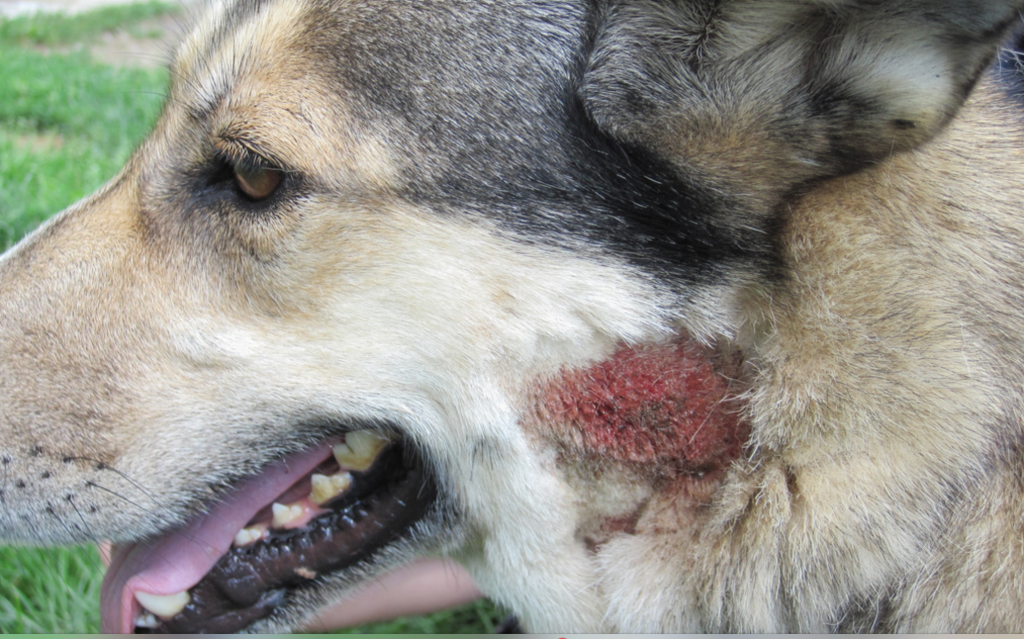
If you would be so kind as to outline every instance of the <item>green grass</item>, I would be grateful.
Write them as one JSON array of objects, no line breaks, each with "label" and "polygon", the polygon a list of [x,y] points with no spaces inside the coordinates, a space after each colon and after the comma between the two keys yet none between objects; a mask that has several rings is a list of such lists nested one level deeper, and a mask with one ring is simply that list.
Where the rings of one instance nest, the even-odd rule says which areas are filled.
[{"label": "green grass", "polygon": [[[0,146],[0,248],[7,248],[48,217],[99,187],[117,172],[160,113],[168,79],[166,71],[112,67],[93,62],[85,49],[64,53],[42,52],[43,45],[57,48],[94,39],[105,30],[137,28],[140,21],[167,13],[171,4],[153,3],[103,9],[76,16],[38,16],[0,21]],[[98,600],[102,569],[94,546],[57,549],[0,547],[0,633],[93,633],[99,630]],[[449,611],[364,626],[345,631],[363,633],[490,633],[503,614],[488,601],[478,601]]]},{"label": "green grass", "polygon": [[97,188],[117,171],[158,115],[169,78],[164,69],[115,68],[93,62],[85,50],[62,53],[43,53],[39,45],[66,45],[89,42],[105,32],[136,27],[141,21],[170,13],[175,7],[166,3],[152,2],[144,4],[109,7],[73,16],[43,14],[0,21],[0,56],[4,69],[0,76],[0,249],[8,248],[44,219]]},{"label": "green grass", "polygon": [[0,44],[0,59],[4,60],[5,71],[0,77],[0,247],[7,248],[47,217],[94,190],[115,174],[159,114],[167,82],[165,70],[120,69],[93,63],[85,52],[46,55]]},{"label": "green grass", "polygon": [[24,46],[33,45],[64,45],[92,41],[104,33],[123,29],[134,30],[141,21],[174,13],[179,7],[170,3],[152,1],[145,3],[105,7],[77,15],[53,14],[40,14],[4,20],[0,20],[0,43]]},{"label": "green grass", "polygon": [[101,570],[99,557],[95,547],[84,547],[49,549],[0,547],[0,632],[21,634],[28,633],[68,633],[97,632],[99,628],[99,616],[98,605]]}]

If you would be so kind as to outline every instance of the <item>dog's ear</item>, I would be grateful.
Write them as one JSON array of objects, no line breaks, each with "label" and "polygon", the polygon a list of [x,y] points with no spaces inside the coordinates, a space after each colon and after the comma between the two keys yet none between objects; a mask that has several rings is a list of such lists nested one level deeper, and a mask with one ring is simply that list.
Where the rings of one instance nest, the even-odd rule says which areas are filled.
[{"label": "dog's ear", "polygon": [[787,191],[810,180],[850,172],[896,152],[914,148],[935,136],[954,116],[1013,25],[1019,22],[1019,0],[611,0],[602,15],[580,92],[588,113],[608,135],[648,148],[698,178],[732,192],[748,192],[753,201],[769,206]]}]

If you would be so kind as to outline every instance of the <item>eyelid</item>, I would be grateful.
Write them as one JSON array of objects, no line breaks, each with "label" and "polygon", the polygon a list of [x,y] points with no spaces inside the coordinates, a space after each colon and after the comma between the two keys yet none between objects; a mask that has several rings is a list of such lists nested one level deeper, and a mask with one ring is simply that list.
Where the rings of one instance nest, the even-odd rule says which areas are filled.
[{"label": "eyelid", "polygon": [[214,143],[215,153],[220,160],[231,165],[242,165],[251,170],[266,169],[273,169],[288,173],[292,172],[281,162],[269,154],[258,150],[258,146],[245,138],[221,136]]},{"label": "eyelid", "polygon": [[226,149],[218,148],[216,154],[219,160],[231,166],[241,166],[249,170],[272,169],[283,170],[265,158],[246,149],[232,148],[234,149]]}]

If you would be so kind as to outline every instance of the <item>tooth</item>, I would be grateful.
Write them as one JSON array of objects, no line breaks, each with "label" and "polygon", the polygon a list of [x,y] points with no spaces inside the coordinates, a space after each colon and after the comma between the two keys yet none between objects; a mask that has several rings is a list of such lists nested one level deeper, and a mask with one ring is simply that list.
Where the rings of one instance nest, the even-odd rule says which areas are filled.
[{"label": "tooth", "polygon": [[293,570],[296,574],[306,579],[313,579],[317,576],[316,572],[308,568],[304,567],[298,567]]},{"label": "tooth", "polygon": [[301,505],[297,504],[288,505],[284,505],[274,502],[272,506],[273,520],[271,526],[274,528],[282,528],[301,517],[303,513],[303,509]]},{"label": "tooth", "polygon": [[317,505],[323,504],[344,492],[348,488],[352,481],[352,475],[346,472],[341,472],[331,476],[327,476],[320,474],[313,474],[311,478],[312,488],[309,499],[313,503]]},{"label": "tooth", "polygon": [[154,629],[159,626],[159,622],[153,614],[149,613],[143,613],[134,621],[134,626],[138,628],[143,628]]},{"label": "tooth", "polygon": [[257,524],[255,525],[241,529],[236,535],[234,539],[234,545],[237,547],[242,547],[264,539],[268,536],[268,527],[264,524]]},{"label": "tooth", "polygon": [[364,471],[370,467],[378,454],[391,441],[386,437],[373,431],[363,430],[346,434],[345,442],[338,444],[333,447],[334,456],[340,466],[348,470]]},{"label": "tooth", "polygon": [[190,596],[188,592],[184,591],[170,595],[155,595],[139,591],[135,591],[134,595],[136,599],[146,610],[163,619],[170,619],[183,610],[190,602]]}]

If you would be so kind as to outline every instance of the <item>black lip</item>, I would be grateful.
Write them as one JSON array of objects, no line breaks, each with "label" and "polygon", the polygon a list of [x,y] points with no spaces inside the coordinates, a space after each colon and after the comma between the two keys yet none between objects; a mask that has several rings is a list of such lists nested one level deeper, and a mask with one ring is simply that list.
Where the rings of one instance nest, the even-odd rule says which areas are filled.
[{"label": "black lip", "polygon": [[230,633],[237,632],[270,615],[289,600],[289,591],[312,587],[320,577],[370,559],[376,551],[399,539],[430,510],[437,497],[436,483],[416,454],[398,441],[381,453],[374,465],[364,473],[354,473],[353,487],[331,507],[331,512],[316,519],[304,528],[274,533],[269,539],[249,546],[231,549],[191,591],[191,601],[182,612],[153,629],[136,628],[135,633]]}]

